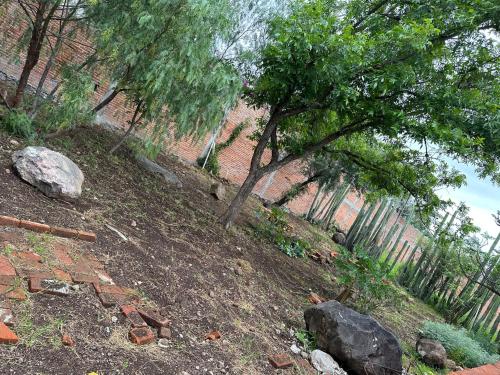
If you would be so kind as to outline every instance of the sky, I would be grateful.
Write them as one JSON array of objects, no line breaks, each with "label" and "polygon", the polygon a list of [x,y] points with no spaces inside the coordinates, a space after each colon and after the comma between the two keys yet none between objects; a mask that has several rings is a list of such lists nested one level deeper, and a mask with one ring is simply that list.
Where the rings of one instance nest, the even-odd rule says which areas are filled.
[{"label": "sky", "polygon": [[496,225],[492,215],[496,213],[500,208],[500,186],[494,185],[491,180],[478,178],[473,167],[453,161],[449,163],[466,175],[467,179],[467,185],[457,189],[450,188],[441,190],[437,194],[443,199],[450,199],[456,203],[463,202],[470,207],[470,216],[473,220],[475,225],[479,227],[484,231],[488,232],[492,237],[496,237],[500,230],[500,227]]}]

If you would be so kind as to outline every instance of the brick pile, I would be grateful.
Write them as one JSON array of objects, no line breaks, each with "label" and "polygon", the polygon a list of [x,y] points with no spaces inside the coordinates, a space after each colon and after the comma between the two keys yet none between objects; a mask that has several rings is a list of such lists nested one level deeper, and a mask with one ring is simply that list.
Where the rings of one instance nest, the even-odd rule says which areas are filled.
[{"label": "brick pile", "polygon": [[[0,232],[0,344],[17,344],[19,339],[15,333],[15,318],[12,312],[12,303],[25,300],[28,293],[44,293],[67,298],[71,298],[73,284],[89,284],[95,292],[96,296],[104,307],[119,307],[130,327],[129,337],[132,342],[138,345],[148,344],[155,341],[157,337],[170,337],[170,328],[171,321],[153,310],[143,307],[138,291],[115,284],[112,278],[106,271],[104,266],[94,254],[76,250],[67,243],[59,240],[44,247],[43,254],[39,254],[23,246],[23,232],[18,230],[14,232]],[[67,335],[63,335],[62,340],[63,344],[69,346],[75,345],[73,339]],[[156,336],[152,328],[158,331]]]}]

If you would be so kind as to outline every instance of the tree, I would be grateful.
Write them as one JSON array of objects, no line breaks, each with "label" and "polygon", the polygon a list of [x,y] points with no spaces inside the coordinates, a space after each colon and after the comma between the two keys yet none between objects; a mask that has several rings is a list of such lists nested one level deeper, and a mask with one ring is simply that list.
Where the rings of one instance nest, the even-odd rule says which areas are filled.
[{"label": "tree", "polygon": [[175,128],[175,136],[202,135],[218,124],[224,113],[224,109],[233,105],[241,86],[241,81],[232,65],[216,54],[216,44],[225,42],[231,28],[231,6],[227,0],[194,1],[182,0],[126,1],[112,0],[95,2],[87,10],[94,27],[98,52],[113,82],[108,93],[94,108],[94,112],[104,109],[119,93],[124,93],[130,103],[134,103],[135,109],[134,121],[130,122],[126,137],[138,124],[151,125],[149,139],[158,145],[169,131]]},{"label": "tree", "polygon": [[[256,145],[247,178],[220,221],[227,227],[231,225],[254,186],[265,174],[276,170],[293,161],[307,157],[333,143],[357,133],[368,133],[380,139],[422,145],[429,143],[451,156],[476,165],[481,175],[492,175],[496,181],[500,181],[498,166],[500,158],[498,139],[495,135],[499,126],[498,109],[498,46],[483,30],[498,31],[499,7],[492,1],[443,0],[437,3],[423,3],[419,1],[348,1],[316,0],[308,2],[299,1],[289,15],[275,18],[269,25],[269,41],[262,50],[244,97],[251,106],[269,108],[268,116],[259,122]],[[267,164],[262,165],[262,157],[266,148],[271,148],[272,158]]]}]

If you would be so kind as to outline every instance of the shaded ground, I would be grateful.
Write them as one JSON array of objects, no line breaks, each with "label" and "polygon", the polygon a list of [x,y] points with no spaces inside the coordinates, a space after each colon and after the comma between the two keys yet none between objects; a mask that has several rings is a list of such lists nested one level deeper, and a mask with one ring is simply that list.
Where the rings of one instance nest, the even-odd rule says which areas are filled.
[{"label": "shaded ground", "polygon": [[[332,281],[332,266],[318,264],[309,259],[290,259],[270,243],[257,237],[252,226],[255,221],[255,210],[261,206],[257,199],[252,199],[234,228],[226,232],[218,223],[218,216],[223,212],[235,190],[230,187],[225,201],[217,201],[208,194],[212,178],[169,157],[159,157],[159,163],[175,172],[183,183],[183,188],[174,187],[140,169],[126,150],[114,156],[107,155],[115,137],[101,130],[87,128],[51,142],[48,146],[65,154],[77,163],[85,174],[84,193],[77,203],[57,201],[46,197],[17,178],[10,169],[12,151],[23,146],[11,144],[8,136],[0,132],[0,215],[8,215],[49,224],[94,231],[98,238],[96,244],[81,244],[83,249],[97,255],[117,284],[140,290],[143,298],[151,300],[172,320],[173,337],[167,350],[154,344],[138,348],[128,341],[126,326],[112,322],[112,316],[121,317],[118,309],[102,307],[91,290],[83,290],[74,298],[35,295],[17,308],[32,318],[33,327],[48,327],[36,341],[23,341],[15,347],[0,346],[0,374],[81,374],[95,371],[101,374],[181,374],[183,370],[191,374],[269,374],[277,372],[267,362],[268,353],[288,352],[292,341],[289,331],[303,328],[303,310],[308,305],[307,296],[310,290],[332,299],[337,291]],[[417,330],[423,320],[437,317],[433,312],[414,300],[408,298],[396,306],[385,306],[374,314],[412,346]],[[329,249],[335,246],[321,231],[298,219],[292,218],[294,229],[319,249]],[[59,345],[60,325],[74,337],[77,346],[70,349]],[[205,342],[205,334],[217,328],[223,337],[216,342]],[[125,242],[105,225],[109,224],[121,232],[130,240]],[[241,275],[232,271],[239,266],[244,271]],[[285,373],[301,373],[296,368]]]}]

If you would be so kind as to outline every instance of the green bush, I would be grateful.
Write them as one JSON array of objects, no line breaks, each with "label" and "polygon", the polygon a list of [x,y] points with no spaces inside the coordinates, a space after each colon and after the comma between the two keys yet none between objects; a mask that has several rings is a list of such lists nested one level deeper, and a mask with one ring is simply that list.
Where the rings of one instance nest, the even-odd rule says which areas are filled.
[{"label": "green bush", "polygon": [[392,285],[387,274],[387,270],[371,257],[360,247],[356,246],[352,252],[344,248],[340,248],[340,252],[335,261],[335,268],[338,273],[337,282],[345,288],[356,290],[356,309],[363,313],[367,313],[373,310],[394,295]]},{"label": "green bush", "polygon": [[15,109],[7,112],[0,120],[0,126],[8,132],[16,136],[19,136],[28,139],[33,139],[36,135],[33,124],[29,116],[24,111]]},{"label": "green bush", "polygon": [[286,213],[279,208],[273,207],[271,211],[267,216],[260,212],[256,215],[260,219],[257,228],[258,233],[275,243],[282,252],[291,257],[304,257],[311,248],[310,244],[307,241],[294,236],[289,235],[289,226],[286,217]]},{"label": "green bush", "polygon": [[470,337],[465,329],[456,327],[445,323],[428,321],[423,324],[422,333],[424,337],[436,340],[442,343],[446,350],[448,357],[455,361],[459,365],[471,368],[490,363],[494,363],[500,360],[500,356],[496,354],[491,354],[484,350],[479,343]]}]

